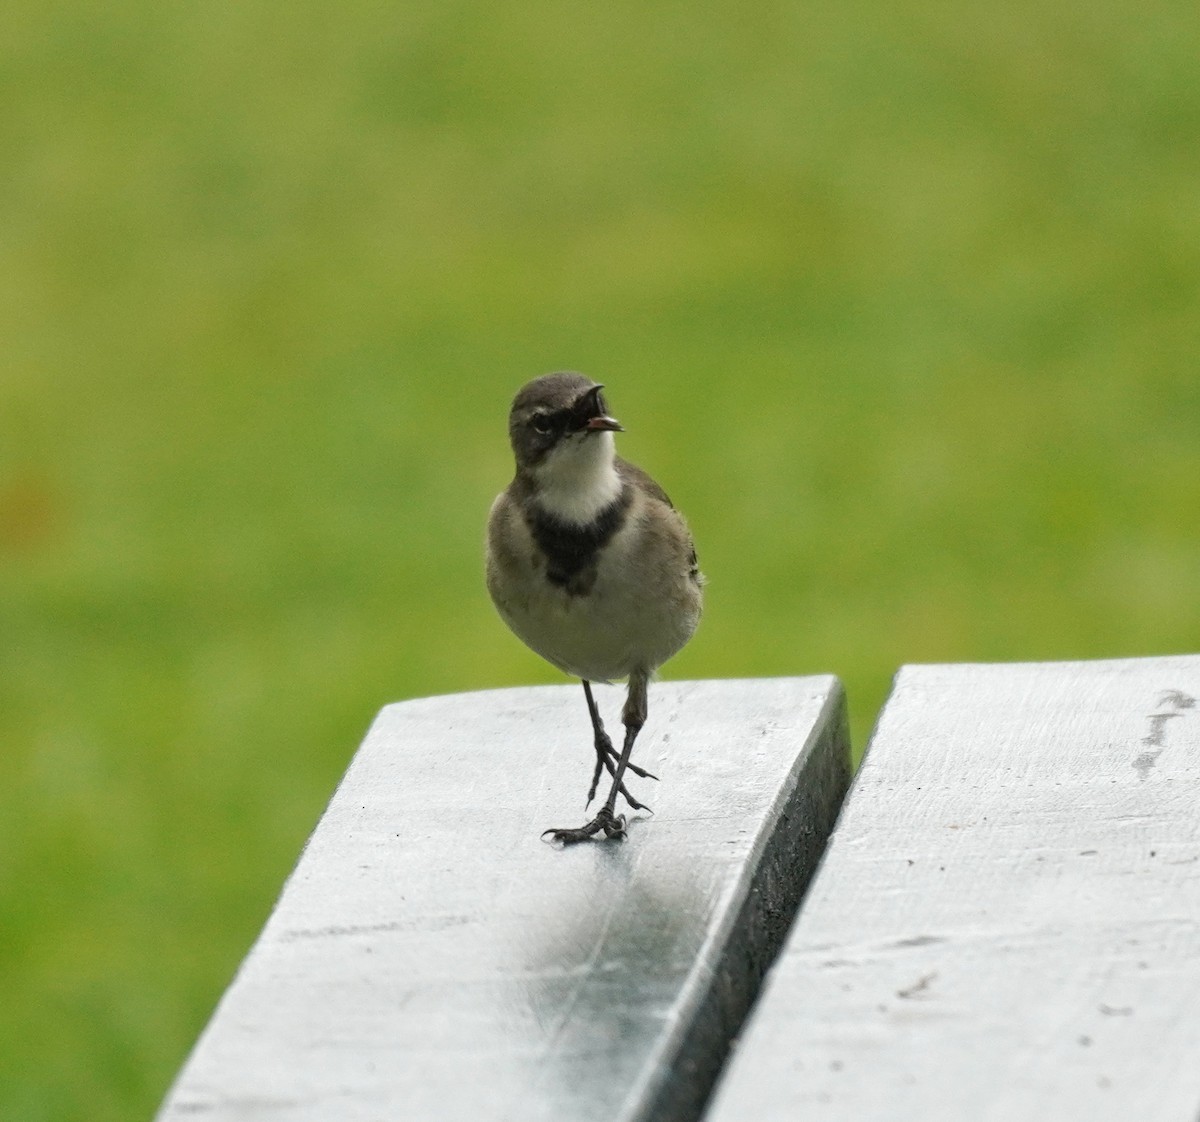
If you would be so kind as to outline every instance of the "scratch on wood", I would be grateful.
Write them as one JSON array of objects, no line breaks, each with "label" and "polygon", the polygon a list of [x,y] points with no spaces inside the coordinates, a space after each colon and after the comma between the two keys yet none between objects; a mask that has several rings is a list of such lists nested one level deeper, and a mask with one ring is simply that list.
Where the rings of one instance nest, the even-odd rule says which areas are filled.
[{"label": "scratch on wood", "polygon": [[279,941],[284,943],[304,939],[332,938],[414,931],[439,931],[471,922],[471,916],[429,916],[408,920],[359,925],[332,925],[320,928],[297,928],[284,931],[279,937]]}]

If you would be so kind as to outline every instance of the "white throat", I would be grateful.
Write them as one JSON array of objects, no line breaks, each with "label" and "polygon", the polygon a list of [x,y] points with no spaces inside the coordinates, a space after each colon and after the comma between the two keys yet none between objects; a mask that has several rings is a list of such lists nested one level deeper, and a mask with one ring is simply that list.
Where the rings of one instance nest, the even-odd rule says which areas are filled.
[{"label": "white throat", "polygon": [[615,466],[615,447],[612,433],[607,430],[582,436],[571,436],[562,441],[532,473],[538,487],[534,497],[540,507],[559,521],[582,525],[590,522],[621,495],[622,483]]}]

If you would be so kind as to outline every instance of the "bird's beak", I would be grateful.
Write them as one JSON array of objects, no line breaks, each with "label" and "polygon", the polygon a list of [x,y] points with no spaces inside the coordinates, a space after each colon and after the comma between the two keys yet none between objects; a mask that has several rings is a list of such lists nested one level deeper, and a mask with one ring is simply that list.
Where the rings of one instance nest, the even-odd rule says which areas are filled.
[{"label": "bird's beak", "polygon": [[589,419],[584,427],[586,431],[624,431],[622,425],[613,417],[606,415],[602,415]]},{"label": "bird's beak", "polygon": [[620,423],[606,413],[600,394],[603,387],[598,384],[585,393],[575,406],[576,415],[579,419],[579,428],[585,432],[608,431],[624,431]]}]

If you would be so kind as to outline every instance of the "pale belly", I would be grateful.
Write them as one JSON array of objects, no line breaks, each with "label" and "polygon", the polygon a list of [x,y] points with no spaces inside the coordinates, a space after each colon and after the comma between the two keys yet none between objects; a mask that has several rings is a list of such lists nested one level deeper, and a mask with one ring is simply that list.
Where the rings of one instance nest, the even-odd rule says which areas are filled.
[{"label": "pale belly", "polygon": [[697,627],[700,611],[700,593],[691,582],[655,580],[616,581],[603,568],[589,594],[573,596],[547,583],[539,573],[524,578],[500,577],[491,583],[492,596],[504,621],[530,648],[566,673],[592,681],[611,681],[624,678],[636,670],[652,672],[685,645]]}]

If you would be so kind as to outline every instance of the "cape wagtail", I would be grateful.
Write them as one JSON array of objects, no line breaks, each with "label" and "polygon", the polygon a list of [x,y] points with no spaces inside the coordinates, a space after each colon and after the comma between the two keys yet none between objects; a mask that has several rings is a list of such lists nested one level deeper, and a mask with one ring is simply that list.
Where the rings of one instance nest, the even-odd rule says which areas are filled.
[{"label": "cape wagtail", "polygon": [[[647,717],[647,686],[654,671],[684,646],[695,630],[701,613],[702,581],[689,529],[660,486],[644,471],[615,455],[613,434],[623,427],[609,414],[599,385],[578,373],[562,372],[538,377],[519,390],[509,414],[509,433],[516,464],[515,478],[493,504],[488,521],[486,574],[488,590],[501,617],[519,638],[550,663],[581,680],[593,729],[596,764],[587,798],[590,805],[605,768],[613,782],[600,812],[581,828],[544,831],[566,845],[601,835],[611,839],[625,836],[625,818],[615,813],[619,793],[634,810],[645,808],[625,787],[626,770],[644,778],[657,778],[630,761],[633,744]],[[626,736],[619,756],[605,730],[590,686],[593,681],[608,682],[628,678],[628,692],[621,716]]]}]

